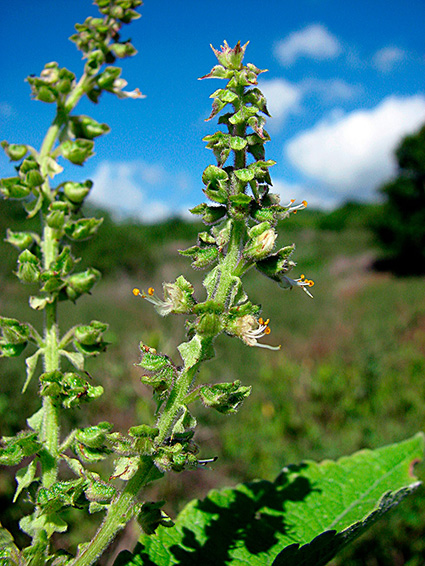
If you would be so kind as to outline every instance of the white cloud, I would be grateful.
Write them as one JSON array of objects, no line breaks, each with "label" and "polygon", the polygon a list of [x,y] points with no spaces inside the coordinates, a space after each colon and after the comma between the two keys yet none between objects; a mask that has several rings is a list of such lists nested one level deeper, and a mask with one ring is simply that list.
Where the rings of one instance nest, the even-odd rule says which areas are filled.
[{"label": "white cloud", "polygon": [[310,130],[296,136],[286,144],[285,152],[291,163],[306,175],[322,183],[327,188],[342,196],[350,197],[370,198],[377,186],[394,174],[395,170],[394,150],[403,137],[419,128],[425,120],[425,97],[421,95],[407,97],[387,97],[376,107],[370,110],[358,110],[341,116],[340,114],[319,123]]},{"label": "white cloud", "polygon": [[319,60],[335,58],[341,53],[341,47],[339,42],[322,24],[312,24],[299,31],[293,32],[286,38],[277,43],[275,49],[275,55],[283,65],[288,66],[293,64],[299,57],[307,57]]},{"label": "white cloud", "polygon": [[343,80],[335,78],[336,79],[326,79],[308,78],[301,82],[301,87],[305,95],[318,94],[323,102],[329,103],[337,101],[351,100],[363,92],[363,88],[359,85],[350,84]]},{"label": "white cloud", "polygon": [[283,79],[262,80],[259,86],[267,100],[267,107],[272,117],[269,121],[270,129],[275,129],[280,126],[287,118],[290,113],[299,111],[299,104],[302,94],[301,89],[297,86]]},{"label": "white cloud", "polygon": [[173,211],[164,202],[151,197],[154,187],[156,192],[160,184],[164,181],[165,173],[161,166],[147,164],[139,161],[131,162],[115,162],[103,161],[97,168],[92,178],[94,186],[90,195],[90,201],[101,207],[108,208],[116,217],[131,217],[148,222],[160,221],[171,215]]},{"label": "white cloud", "polygon": [[14,117],[16,114],[16,112],[11,104],[7,102],[0,102],[0,117],[8,119]]},{"label": "white cloud", "polygon": [[372,59],[372,63],[379,71],[384,72],[389,72],[398,64],[405,59],[407,55],[405,51],[397,47],[389,46],[391,47],[386,47],[379,50],[375,53]]}]

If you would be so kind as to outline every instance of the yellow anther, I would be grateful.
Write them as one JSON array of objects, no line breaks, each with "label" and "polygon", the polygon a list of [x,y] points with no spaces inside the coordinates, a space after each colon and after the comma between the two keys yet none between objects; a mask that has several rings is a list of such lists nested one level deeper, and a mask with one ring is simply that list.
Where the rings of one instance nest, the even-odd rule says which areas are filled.
[{"label": "yellow anther", "polygon": [[264,331],[264,334],[267,335],[271,333],[271,331],[270,327],[267,326]]},{"label": "yellow anther", "polygon": [[140,290],[138,288],[134,288],[132,291],[135,296],[141,295],[140,294]]},{"label": "yellow anther", "polygon": [[293,204],[294,203],[296,199],[290,199],[290,203]]},{"label": "yellow anther", "polygon": [[303,274],[300,275],[300,280],[304,280],[305,279],[305,275]]},{"label": "yellow anther", "polygon": [[305,207],[307,207],[307,203],[308,204],[306,200],[303,200],[302,203],[304,206]]},{"label": "yellow anther", "polygon": [[308,282],[308,286],[310,287],[314,286],[314,282],[313,280],[309,280]]},{"label": "yellow anther", "polygon": [[152,287],[151,287],[148,289],[148,293],[151,297],[154,293],[154,288]]}]

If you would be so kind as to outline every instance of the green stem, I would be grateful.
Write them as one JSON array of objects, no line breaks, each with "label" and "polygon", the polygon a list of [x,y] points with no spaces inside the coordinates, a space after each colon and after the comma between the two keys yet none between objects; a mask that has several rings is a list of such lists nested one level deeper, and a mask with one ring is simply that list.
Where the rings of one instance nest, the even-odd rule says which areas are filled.
[{"label": "green stem", "polygon": [[246,228],[244,222],[233,219],[231,233],[226,256],[220,264],[220,279],[215,294],[214,299],[216,303],[220,304],[224,307],[230,291],[234,283],[233,278],[237,266],[240,260],[241,250],[243,244]]},{"label": "green stem", "polygon": [[[57,481],[59,456],[60,450],[59,446],[60,438],[59,408],[51,397],[45,395],[42,402],[43,408],[43,417],[41,435],[44,448],[40,455],[42,470],[42,482],[44,487],[49,487]],[[57,298],[51,303],[47,304],[44,311],[45,316],[44,323],[44,345],[43,352],[45,372],[60,371],[59,338],[57,319]],[[87,76],[83,75],[80,81],[69,95],[63,107],[59,106],[54,120],[47,132],[41,147],[39,156],[41,164],[51,152],[63,126],[67,121],[69,113],[84,94],[84,82]],[[43,232],[43,237],[41,245],[43,260],[43,269],[48,270],[58,257],[60,245],[55,230],[50,228],[45,222]],[[46,178],[42,189],[47,200],[51,202],[53,198],[51,192],[46,169],[43,173]]]},{"label": "green stem", "polygon": [[169,436],[173,424],[185,402],[185,399],[188,393],[194,377],[200,364],[198,363],[182,371],[178,377],[168,398],[164,409],[157,422],[159,433],[155,439],[157,444],[159,445]]},{"label": "green stem", "polygon": [[[48,396],[43,396],[43,412],[42,439],[45,449],[41,457],[42,467],[42,478],[43,486],[49,487],[57,480],[59,449],[60,428],[59,423],[59,408],[55,403],[52,398]],[[44,324],[44,372],[60,371],[59,339],[57,321],[57,298],[51,303],[47,304],[44,311],[45,315]],[[54,231],[46,225],[44,229],[42,245],[43,259],[43,265],[44,269],[48,269],[52,262],[56,259],[58,252],[58,243],[55,237]]]},{"label": "green stem", "polygon": [[81,554],[72,562],[72,566],[89,566],[95,562],[98,558],[106,549],[118,533],[128,522],[134,516],[134,509],[138,494],[140,490],[147,482],[148,477],[153,465],[152,458],[145,456],[141,458],[140,465],[136,473],[128,482],[125,488],[117,498],[110,506],[106,517],[95,536]]}]

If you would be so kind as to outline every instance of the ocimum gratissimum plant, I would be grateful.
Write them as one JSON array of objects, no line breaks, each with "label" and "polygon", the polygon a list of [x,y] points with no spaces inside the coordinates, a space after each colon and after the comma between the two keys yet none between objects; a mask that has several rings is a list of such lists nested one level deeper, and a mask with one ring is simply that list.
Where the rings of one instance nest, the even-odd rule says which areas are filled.
[{"label": "ocimum gratissimum plant", "polygon": [[[181,314],[186,318],[187,340],[179,346],[174,360],[141,342],[140,370],[142,382],[150,386],[157,404],[156,422],[137,423],[126,432],[115,431],[110,421],[75,429],[64,438],[60,422],[64,411],[97,399],[103,392],[102,386],[88,380],[84,370],[84,359],[104,351],[106,324],[96,320],[67,329],[59,328],[59,305],[63,300],[74,301],[90,291],[101,275],[94,268],[78,271],[78,261],[72,256],[71,243],[94,236],[102,220],[83,217],[82,206],[93,185],[89,182],[55,181],[63,169],[58,158],[82,165],[93,152],[94,138],[107,132],[109,126],[72,112],[83,95],[96,103],[105,90],[122,98],[141,98],[140,91],[126,92],[115,59],[135,54],[134,46],[120,38],[120,27],[137,18],[140,0],[96,0],[101,17],[87,19],[71,38],[87,59],[81,79],[55,63],[48,63],[38,77],[28,77],[34,98],[56,106],[56,114],[39,150],[24,144],[1,143],[10,160],[17,162],[16,175],[1,180],[0,189],[4,197],[22,200],[30,218],[36,216],[40,219],[40,233],[7,231],[7,241],[19,250],[17,276],[21,282],[38,286],[38,291],[30,296],[29,304],[43,319],[39,329],[12,318],[1,317],[2,338],[0,344],[2,356],[19,356],[29,343],[35,350],[26,359],[25,390],[30,380],[38,375],[41,408],[27,419],[27,428],[15,436],[3,438],[0,462],[17,467],[14,506],[25,497],[33,509],[19,521],[20,528],[30,537],[28,547],[19,550],[9,532],[1,529],[0,559],[9,565],[90,565],[97,561],[120,530],[135,517],[144,531],[134,555],[126,551],[118,557],[118,564],[324,564],[343,546],[417,485],[411,473],[412,462],[422,456],[423,438],[419,435],[408,441],[373,452],[363,452],[339,461],[285,468],[274,482],[263,481],[212,494],[203,502],[191,502],[174,523],[161,510],[162,502],[143,501],[143,487],[168,472],[213,465],[214,457],[201,460],[195,440],[196,406],[199,402],[224,414],[235,413],[252,389],[239,381],[204,383],[200,366],[214,356],[214,340],[222,333],[242,340],[249,347],[280,348],[268,342],[269,320],[262,319],[259,306],[250,301],[243,288],[242,276],[253,267],[285,289],[298,287],[311,296],[312,281],[302,275],[291,279],[293,244],[276,250],[277,222],[306,207],[306,203],[283,205],[272,191],[269,169],[275,162],[265,159],[264,145],[270,139],[265,129],[266,101],[256,82],[261,69],[243,62],[246,45],[213,49],[219,63],[205,77],[227,81],[212,94],[213,106],[209,121],[222,111],[218,122],[224,129],[204,138],[218,161],[201,175],[209,201],[191,209],[209,228],[199,234],[197,244],[180,253],[191,258],[194,268],[208,270],[201,289],[197,291],[182,275],[164,286],[161,297],[152,289],[134,289],[134,294],[153,304],[160,315]],[[65,533],[69,527],[63,513],[68,507],[105,515],[97,533],[90,541],[81,541],[76,557],[56,548],[50,541],[55,533]],[[115,462],[109,478],[102,478],[90,465],[108,457]],[[74,369],[64,369],[64,358]]]}]

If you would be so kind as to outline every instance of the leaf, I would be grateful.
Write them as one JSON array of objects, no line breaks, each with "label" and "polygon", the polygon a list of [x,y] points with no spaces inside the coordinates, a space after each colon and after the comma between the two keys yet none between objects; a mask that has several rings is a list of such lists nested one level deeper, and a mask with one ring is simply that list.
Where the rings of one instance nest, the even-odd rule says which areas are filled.
[{"label": "leaf", "polygon": [[27,375],[26,380],[22,389],[23,394],[26,390],[31,380],[33,375],[36,368],[38,359],[43,350],[39,349],[32,355],[25,360],[26,366],[26,373]]},{"label": "leaf", "polygon": [[60,350],[59,352],[62,356],[66,357],[77,370],[82,371],[84,370],[84,357],[82,353],[78,352],[73,352],[65,350]]},{"label": "leaf", "polygon": [[15,477],[18,484],[13,499],[13,503],[15,503],[18,497],[22,490],[28,487],[33,481],[35,477],[37,462],[36,460],[32,460],[29,465],[17,471]]},{"label": "leaf", "polygon": [[18,566],[22,563],[20,554],[19,550],[15,544],[13,537],[9,531],[1,527],[0,523],[0,564],[7,564],[7,566]]},{"label": "leaf", "polygon": [[421,432],[409,440],[372,451],[364,450],[335,461],[326,460],[319,464],[311,461],[285,467],[274,482],[262,480],[240,485],[232,489],[214,490],[203,500],[195,500],[189,503],[178,516],[173,529],[166,529],[160,526],[154,536],[141,535],[134,557],[127,560],[127,566],[146,565],[153,566],[230,564],[240,566],[323,566],[343,547],[366,530],[389,509],[396,505],[419,485],[412,473],[412,467],[424,454],[424,436]]}]

